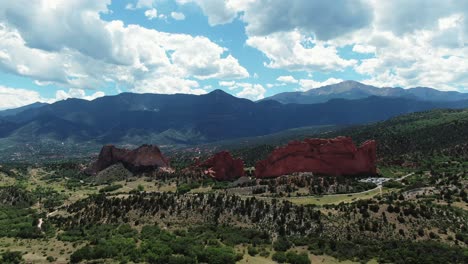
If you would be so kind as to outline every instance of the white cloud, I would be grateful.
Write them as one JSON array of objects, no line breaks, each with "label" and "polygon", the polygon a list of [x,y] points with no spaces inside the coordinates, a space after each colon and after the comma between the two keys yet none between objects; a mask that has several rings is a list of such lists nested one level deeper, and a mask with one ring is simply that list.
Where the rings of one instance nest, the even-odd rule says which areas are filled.
[{"label": "white cloud", "polygon": [[171,94],[179,93],[190,94],[205,94],[207,91],[203,89],[199,88],[199,84],[197,81],[177,78],[173,77],[165,76],[158,78],[152,79],[148,79],[138,82],[135,87],[132,91],[139,93],[148,93]]},{"label": "white cloud", "polygon": [[[375,0],[371,0],[376,16],[375,26],[380,30],[385,31],[390,31],[396,35],[399,36],[409,33],[413,33],[422,30],[430,30],[439,25],[439,19],[461,12],[467,15],[468,11],[468,1],[461,0],[447,0],[443,1],[433,0],[413,0],[411,1],[403,0],[383,1]],[[464,29],[468,32],[468,28]]]},{"label": "white cloud", "polygon": [[0,109],[6,109],[15,108],[30,104],[41,101],[45,101],[41,97],[39,93],[35,91],[23,89],[13,88],[2,86],[0,86]]},{"label": "white cloud", "polygon": [[324,86],[339,83],[343,81],[342,79],[330,78],[322,82],[313,80],[314,79],[303,79],[299,80],[299,83],[300,87],[298,90],[302,91],[306,91],[311,89],[315,89]]},{"label": "white cloud", "polygon": [[263,99],[266,92],[266,89],[261,85],[259,84],[241,83],[236,84],[243,89],[242,90],[236,94],[236,96],[249,99],[252,100],[258,100]]},{"label": "white cloud", "polygon": [[344,59],[339,56],[336,48],[321,42],[318,42],[309,37],[305,36],[298,31],[277,33],[262,37],[248,37],[247,44],[263,52],[270,61],[264,65],[271,68],[277,68],[286,69],[292,71],[331,71],[342,70],[347,67],[352,66],[356,64],[356,60],[350,60]]},{"label": "white cloud", "polygon": [[154,5],[154,1],[152,0],[139,0],[134,4],[130,3],[125,6],[125,9],[131,10],[142,9],[149,9],[153,7]]},{"label": "white cloud", "polygon": [[229,23],[233,21],[238,15],[238,13],[243,12],[242,19],[247,25],[247,32],[250,36],[257,35],[267,35],[278,32],[285,32],[297,30],[308,32],[313,32],[318,39],[327,40],[343,34],[346,34],[355,30],[366,26],[371,22],[372,16],[372,10],[367,1],[361,0],[309,1],[311,0],[232,0],[222,1],[214,0],[176,0],[181,4],[185,4],[189,2],[193,2],[199,5],[204,13],[208,18],[210,25],[215,25]]},{"label": "white cloud", "polygon": [[465,90],[468,85],[468,56],[468,42],[466,36],[468,36],[468,27],[466,21],[468,14],[468,1],[380,1],[372,0],[371,3],[374,10],[374,20],[372,24],[351,34],[327,41],[328,44],[338,47],[349,45],[353,46],[353,52],[368,53],[373,57],[361,59],[353,66],[356,72],[366,76],[365,83],[377,86],[395,86],[406,87],[425,86],[443,90]]},{"label": "white cloud", "polygon": [[228,0],[224,1],[214,0],[175,0],[181,5],[193,2],[200,6],[202,10],[208,17],[208,21],[211,26],[219,25],[229,23],[233,21],[237,16],[238,11],[237,8],[241,2],[245,0]]},{"label": "white cloud", "polygon": [[243,82],[238,82],[232,81],[230,82],[223,81],[219,82],[219,86],[228,87],[230,91],[231,90],[240,90],[240,91],[236,93],[236,96],[249,99],[252,100],[259,100],[264,98],[265,97],[266,89],[260,84],[255,84]]},{"label": "white cloud", "polygon": [[86,91],[79,89],[71,89],[67,92],[63,90],[57,91],[55,98],[44,98],[36,91],[19,88],[14,88],[2,86],[0,84],[0,110],[5,109],[17,108],[23,106],[38,102],[52,103],[57,101],[64,100],[70,98],[77,98],[87,100],[92,100],[106,95],[100,91],[94,93],[91,95],[86,95]]},{"label": "white cloud", "polygon": [[247,24],[246,28],[249,35],[268,35],[278,32],[287,32],[297,30],[307,32],[311,32],[320,40],[328,40],[354,31],[369,25],[372,19],[372,10],[366,1],[356,0],[316,1],[304,0],[292,0],[288,1],[278,0],[262,0],[250,2],[243,11],[245,12],[243,19]]},{"label": "white cloud", "polygon": [[56,93],[56,97],[57,98],[48,100],[49,102],[53,101],[57,101],[64,100],[70,98],[77,98],[87,100],[89,101],[105,96],[105,93],[100,91],[96,92],[91,95],[87,96],[85,91],[81,89],[69,89],[69,91],[67,92],[63,90],[58,90]]},{"label": "white cloud", "polygon": [[[431,30],[422,30],[407,34],[401,36],[391,32],[382,32],[377,30],[373,30],[362,35],[355,35],[354,41],[367,45],[376,46],[375,58],[363,59],[355,68],[356,72],[369,76],[365,83],[378,86],[395,86],[406,87],[423,86],[432,87],[443,90],[461,90],[468,86],[468,77],[466,73],[468,70],[468,47],[457,45],[457,37],[447,38],[447,32],[453,28],[450,27],[442,27],[437,26]],[[441,44],[440,37],[445,35]]]},{"label": "white cloud", "polygon": [[363,45],[358,44],[354,45],[352,50],[353,52],[362,53],[375,53],[376,49],[374,46],[367,45]]},{"label": "white cloud", "polygon": [[[40,83],[54,84],[65,88],[96,89],[113,83],[132,89],[146,80],[151,81],[157,76],[167,76],[174,79],[186,79],[193,78],[204,79],[217,78],[234,79],[248,77],[249,73],[227,50],[205,37],[161,32],[136,25],[126,25],[121,21],[116,20],[108,22],[100,19],[100,13],[110,12],[107,7],[111,0],[77,0],[57,1],[55,6],[48,5],[47,0],[35,1],[20,0],[0,2],[0,70],[32,78]],[[135,5],[139,7],[149,7],[149,1]],[[178,92],[174,89],[166,92]],[[201,92],[195,88],[192,92]],[[30,4],[30,8],[23,7]]]},{"label": "white cloud", "polygon": [[235,81],[220,81],[219,84],[221,86],[227,87],[231,87],[235,85]]},{"label": "white cloud", "polygon": [[171,12],[171,17],[176,20],[183,20],[185,19],[185,15],[183,13],[177,12]]},{"label": "white cloud", "polygon": [[279,76],[276,80],[280,82],[289,83],[298,83],[298,80],[293,77],[294,76],[288,75],[290,76]]},{"label": "white cloud", "polygon": [[156,9],[154,8],[146,10],[144,14],[145,14],[146,17],[150,20],[152,20],[158,17],[158,13]]}]

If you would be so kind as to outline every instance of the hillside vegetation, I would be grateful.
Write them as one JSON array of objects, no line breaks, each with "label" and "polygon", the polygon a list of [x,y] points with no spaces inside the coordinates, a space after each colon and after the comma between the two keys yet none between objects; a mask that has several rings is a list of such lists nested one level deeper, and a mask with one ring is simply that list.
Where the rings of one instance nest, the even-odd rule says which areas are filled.
[{"label": "hillside vegetation", "polygon": [[387,158],[394,158],[403,155],[426,154],[434,154],[442,151],[446,149],[456,149],[456,145],[463,145],[468,143],[468,109],[461,110],[436,110],[414,113],[396,117],[386,121],[364,126],[360,126],[323,134],[327,136],[345,135],[351,137],[359,143],[368,139],[375,139],[378,143],[378,152],[380,157]]},{"label": "hillside vegetation", "polygon": [[[462,156],[467,157],[468,153],[468,109],[457,110],[445,109],[433,110],[408,114],[400,116],[384,121],[371,124],[356,126],[340,129],[330,127],[329,131],[325,132],[303,130],[302,135],[296,134],[292,135],[287,133],[282,134],[277,132],[274,137],[270,137],[266,140],[259,141],[259,145],[254,144],[248,147],[234,147],[233,142],[219,147],[220,149],[225,148],[232,148],[235,155],[243,158],[248,166],[254,165],[256,161],[266,158],[270,150],[277,146],[286,144],[289,140],[302,140],[303,138],[312,137],[331,138],[339,136],[347,136],[352,137],[356,144],[360,144],[367,140],[372,139],[377,140],[377,154],[380,159],[384,161],[400,160],[405,159],[420,159],[421,155],[429,155]],[[242,146],[242,141],[237,144]]]}]

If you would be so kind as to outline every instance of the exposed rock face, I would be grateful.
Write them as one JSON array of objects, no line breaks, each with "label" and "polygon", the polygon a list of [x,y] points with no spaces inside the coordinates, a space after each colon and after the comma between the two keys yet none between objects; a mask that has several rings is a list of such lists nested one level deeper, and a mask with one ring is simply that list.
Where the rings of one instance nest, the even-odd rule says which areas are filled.
[{"label": "exposed rock face", "polygon": [[121,163],[129,170],[136,173],[147,171],[169,166],[168,161],[166,160],[157,146],[149,145],[143,145],[134,150],[121,149],[111,145],[107,145],[102,148],[98,158],[86,171],[90,174],[96,174],[114,164]]},{"label": "exposed rock face", "polygon": [[244,176],[244,165],[242,159],[234,159],[229,152],[224,151],[217,153],[213,156],[207,160],[202,163],[197,165],[197,167],[204,169],[204,173],[218,180],[227,180],[234,179],[239,177]]},{"label": "exposed rock face", "polygon": [[312,172],[316,174],[331,175],[343,175],[372,174],[376,174],[376,142],[372,140],[367,141],[357,148],[349,137],[338,137],[333,139],[307,139],[302,142],[297,141],[291,142],[286,146],[275,149],[266,160],[259,161],[255,167],[255,175],[260,178],[269,177],[274,177],[289,174],[296,172]]}]

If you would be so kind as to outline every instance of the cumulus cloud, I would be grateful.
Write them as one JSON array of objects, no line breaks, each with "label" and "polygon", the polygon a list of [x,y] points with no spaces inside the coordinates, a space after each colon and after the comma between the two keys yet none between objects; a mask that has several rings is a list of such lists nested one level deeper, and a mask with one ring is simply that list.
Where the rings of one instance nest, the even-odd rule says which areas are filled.
[{"label": "cumulus cloud", "polygon": [[312,32],[320,40],[328,40],[341,35],[349,33],[369,25],[372,19],[372,10],[367,1],[355,0],[320,1],[300,0],[292,0],[288,1],[278,0],[262,0],[260,1],[253,1],[247,7],[243,19],[247,24],[246,28],[249,35],[268,35],[277,32],[286,32],[298,29],[307,32]]},{"label": "cumulus cloud", "polygon": [[322,82],[313,80],[314,79],[301,79],[299,82],[300,87],[298,90],[302,91],[306,91],[311,89],[315,89],[324,86],[339,83],[343,81],[342,79],[330,78]]},{"label": "cumulus cloud", "polygon": [[176,20],[183,20],[185,19],[185,15],[183,13],[177,12],[171,12],[171,17]]},{"label": "cumulus cloud", "polygon": [[71,89],[67,92],[63,90],[57,91],[55,98],[47,98],[43,97],[36,91],[19,88],[6,87],[0,85],[0,110],[16,108],[38,102],[51,103],[58,101],[63,100],[70,98],[77,98],[87,100],[93,100],[106,95],[100,91],[96,92],[91,95],[86,95],[85,91],[81,89]]},{"label": "cumulus cloud", "polygon": [[139,93],[148,93],[171,94],[179,93],[192,94],[205,94],[207,91],[199,87],[199,83],[197,81],[193,80],[182,79],[174,77],[165,76],[158,78],[150,79],[146,79],[138,82],[134,90],[132,91]]},{"label": "cumulus cloud", "polygon": [[249,37],[247,41],[248,45],[258,49],[266,55],[270,61],[264,65],[271,68],[277,68],[286,69],[292,71],[327,71],[340,70],[354,65],[358,62],[352,59],[350,60],[344,59],[339,56],[337,50],[334,46],[326,45],[302,34],[298,31],[277,33],[267,36],[261,36]]},{"label": "cumulus cloud", "polygon": [[221,86],[227,87],[231,87],[235,85],[235,81],[220,81],[219,84]]},{"label": "cumulus cloud", "polygon": [[109,54],[112,50],[112,42],[110,33],[105,28],[105,22],[101,20],[98,14],[107,12],[107,5],[110,4],[110,0],[100,0],[96,1],[88,0],[83,1],[79,0],[65,0],[52,1],[48,0],[34,1],[16,0],[18,1],[2,1],[0,4],[0,21],[3,21],[9,27],[17,30],[25,42],[26,46],[50,52],[59,52],[65,49],[71,49],[76,50],[83,54],[101,59],[109,58]]},{"label": "cumulus cloud", "polygon": [[[32,78],[41,83],[49,83],[68,88],[95,89],[113,83],[133,89],[146,80],[151,81],[157,76],[167,76],[178,80],[220,78],[232,79],[248,77],[248,72],[227,50],[205,37],[161,32],[136,25],[126,25],[121,21],[103,21],[99,14],[109,12],[107,6],[111,0],[66,0],[55,1],[53,6],[49,0],[34,1],[19,0],[0,2],[0,69],[12,73]],[[139,1],[135,7],[150,7],[150,1]],[[174,90],[169,92],[177,92],[178,87],[172,86]],[[188,92],[200,92],[200,89]],[[24,8],[27,4],[31,8]]]},{"label": "cumulus cloud", "polygon": [[242,87],[241,91],[236,94],[239,97],[248,98],[246,99],[255,100],[253,101],[263,99],[266,91],[266,89],[260,84],[240,83],[239,82],[238,86]]},{"label": "cumulus cloud", "polygon": [[0,86],[0,109],[6,109],[15,108],[30,104],[37,102],[44,101],[38,92],[30,90]]},{"label": "cumulus cloud", "polygon": [[177,0],[178,4],[196,3],[208,17],[208,21],[211,26],[219,25],[229,23],[233,21],[237,17],[239,4],[245,0],[228,0],[224,1],[214,0]]},{"label": "cumulus cloud", "polygon": [[[433,86],[440,89],[464,89],[467,85],[466,69],[468,36],[468,1],[451,0],[443,1],[433,0],[397,1],[361,0],[351,1],[265,0],[219,1],[220,8],[213,8],[215,1],[191,0],[178,0],[179,3],[196,2],[208,17],[211,25],[228,23],[239,17],[246,24],[247,44],[264,53],[268,60],[265,64],[267,67],[292,71],[323,72],[334,72],[343,70],[353,66],[356,72],[369,78],[365,81],[382,86],[416,86],[420,85]],[[370,55],[374,57],[357,60],[347,59],[340,56],[338,49],[350,45],[353,52]],[[273,87],[278,84],[269,84]]]},{"label": "cumulus cloud", "polygon": [[230,90],[234,91],[238,91],[239,92],[235,92],[236,96],[249,99],[254,101],[262,99],[265,97],[266,89],[260,84],[255,84],[243,82],[234,82],[236,81],[228,82],[223,82],[219,82],[220,87],[221,86],[226,87]]},{"label": "cumulus cloud", "polygon": [[298,80],[293,77],[294,76],[289,75],[287,76],[279,76],[276,80],[280,82],[287,83],[298,83]]},{"label": "cumulus cloud", "polygon": [[152,19],[158,18],[158,14],[157,9],[153,8],[151,9],[146,10],[144,14],[145,14],[145,16],[150,20],[154,20]]},{"label": "cumulus cloud", "polygon": [[249,35],[267,35],[278,32],[286,32],[298,29],[307,32],[313,32],[318,39],[323,40],[327,40],[369,25],[372,19],[372,10],[367,1],[361,0],[312,1],[308,0],[292,0],[288,1],[280,0],[229,0],[225,1],[209,0],[176,0],[182,4],[193,2],[199,5],[204,13],[208,18],[211,25],[225,24],[231,22],[237,17],[239,12],[243,12],[242,19],[247,25],[246,29]]},{"label": "cumulus cloud", "polygon": [[417,0],[407,1],[403,0],[385,1],[371,0],[376,14],[376,25],[379,29],[392,32],[396,35],[402,35],[408,33],[413,33],[419,30],[429,30],[437,26],[439,19],[449,16],[453,14],[462,12],[466,15],[468,11],[468,1],[452,0],[439,1],[437,0]]},{"label": "cumulus cloud", "polygon": [[399,86],[404,87],[425,86],[432,87],[443,90],[461,90],[468,85],[468,77],[466,73],[468,70],[468,47],[457,45],[449,45],[447,42],[458,40],[446,39],[445,45],[439,45],[434,43],[435,39],[442,35],[446,34],[451,28],[443,28],[439,27],[429,30],[423,30],[401,36],[396,33],[375,30],[368,32],[362,36],[355,36],[354,41],[376,47],[375,57],[361,60],[355,67],[356,72],[368,76],[368,79],[364,81],[365,83],[378,86]]},{"label": "cumulus cloud", "polygon": [[125,8],[129,10],[141,9],[142,8],[148,9],[153,7],[154,5],[154,1],[152,0],[138,0],[135,5],[131,3],[127,4]]},{"label": "cumulus cloud", "polygon": [[91,95],[87,96],[85,91],[82,89],[69,89],[69,91],[67,92],[63,90],[57,90],[55,99],[49,99],[46,101],[50,102],[63,100],[71,98],[77,98],[86,100],[90,101],[106,95],[104,94],[106,93],[99,91],[96,92]]},{"label": "cumulus cloud", "polygon": [[357,44],[355,46],[354,44],[352,51],[358,53],[375,53],[376,49],[374,46],[367,45],[363,45]]}]

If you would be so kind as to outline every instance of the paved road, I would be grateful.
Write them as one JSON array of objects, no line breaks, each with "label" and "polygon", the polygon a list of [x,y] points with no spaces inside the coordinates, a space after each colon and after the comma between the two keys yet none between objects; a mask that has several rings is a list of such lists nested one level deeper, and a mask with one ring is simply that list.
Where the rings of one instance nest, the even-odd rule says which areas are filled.
[{"label": "paved road", "polygon": [[[376,190],[382,187],[382,184],[379,184],[378,186],[372,189],[360,192],[350,193],[341,194],[337,194],[323,195],[326,196],[330,196],[347,195],[355,195],[368,193]],[[412,173],[410,173],[397,179],[394,180],[396,181],[401,181],[407,177],[408,177],[414,174],[414,172]],[[300,196],[303,197],[311,197],[309,196]]]},{"label": "paved road", "polygon": [[407,177],[408,177],[415,174],[413,171],[412,173],[410,173],[397,179],[396,180],[396,181],[400,181],[406,178]]},{"label": "paved road", "polygon": [[[288,198],[293,198],[295,199],[316,197],[319,198],[329,197],[338,196],[342,196],[347,195],[345,196],[352,195],[356,195],[368,193],[372,192],[379,189],[379,188],[383,188],[381,184],[376,187],[372,189],[360,192],[350,193],[337,194],[321,195],[323,196],[312,195],[304,196],[290,197]],[[414,172],[413,172],[394,180],[397,181],[401,181],[406,178],[414,174]],[[267,198],[274,198],[272,197],[258,196],[253,195],[243,196],[245,197]]]}]

